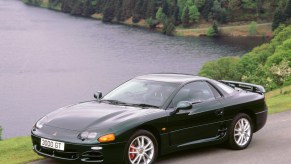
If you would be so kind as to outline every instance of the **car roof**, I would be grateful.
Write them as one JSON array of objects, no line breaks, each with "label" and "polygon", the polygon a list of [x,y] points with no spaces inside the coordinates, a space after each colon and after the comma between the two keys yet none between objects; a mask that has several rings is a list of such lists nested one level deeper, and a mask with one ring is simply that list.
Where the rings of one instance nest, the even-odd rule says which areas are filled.
[{"label": "car roof", "polygon": [[167,73],[159,73],[157,74],[152,74],[144,75],[136,77],[136,79],[150,80],[155,81],[167,82],[184,83],[192,81],[201,80],[203,80],[208,79],[203,77],[193,75],[185,74]]}]

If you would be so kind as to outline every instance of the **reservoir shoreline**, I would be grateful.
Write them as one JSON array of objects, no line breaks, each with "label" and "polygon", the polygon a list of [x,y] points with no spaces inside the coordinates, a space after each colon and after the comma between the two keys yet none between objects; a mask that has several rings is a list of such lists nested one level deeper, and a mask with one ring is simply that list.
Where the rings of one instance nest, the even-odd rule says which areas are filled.
[{"label": "reservoir shoreline", "polygon": [[[250,25],[245,22],[233,22],[235,23],[230,23],[226,25],[218,26],[219,34],[222,37],[240,37],[263,38],[271,38],[273,34],[272,28],[272,24],[273,23],[269,22],[260,23],[256,25],[256,34],[249,35],[249,26]],[[203,23],[205,24],[201,24],[196,27],[189,28],[185,28],[178,26],[175,30],[173,34],[174,36],[189,37],[206,37],[208,29],[211,25],[210,23]],[[113,19],[112,24],[119,24],[127,26],[138,27],[144,29],[146,29],[157,32],[162,33],[163,24],[159,24],[155,27],[157,28],[152,29],[147,25],[143,19],[141,20],[137,23],[133,23],[132,18],[132,17],[124,21],[118,21],[114,20]],[[36,5],[30,3],[29,4],[27,0],[20,0],[24,3],[31,6],[39,7],[59,12],[66,13],[62,11],[60,6],[49,6],[48,0],[43,0],[39,2],[42,4]],[[95,13],[90,16],[74,15],[73,16],[83,17],[100,21],[102,21],[103,17],[101,13]]]}]

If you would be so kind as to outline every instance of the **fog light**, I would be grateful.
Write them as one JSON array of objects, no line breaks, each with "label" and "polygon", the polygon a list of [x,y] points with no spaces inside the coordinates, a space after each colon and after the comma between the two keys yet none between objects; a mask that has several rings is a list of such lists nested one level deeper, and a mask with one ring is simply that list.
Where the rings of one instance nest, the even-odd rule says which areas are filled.
[{"label": "fog light", "polygon": [[91,147],[92,150],[102,150],[104,148],[100,147]]}]

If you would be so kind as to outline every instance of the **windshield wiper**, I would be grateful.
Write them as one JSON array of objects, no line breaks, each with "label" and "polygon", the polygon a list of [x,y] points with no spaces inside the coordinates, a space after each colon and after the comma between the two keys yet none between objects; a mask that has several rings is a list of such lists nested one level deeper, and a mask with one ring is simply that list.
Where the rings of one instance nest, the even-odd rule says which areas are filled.
[{"label": "windshield wiper", "polygon": [[103,99],[98,102],[103,102],[116,105],[132,106],[140,107],[145,108],[161,108],[159,107],[154,105],[146,104],[135,104],[127,103],[117,100]]},{"label": "windshield wiper", "polygon": [[132,106],[135,106],[145,108],[161,108],[159,107],[154,105],[146,104],[132,104]]}]

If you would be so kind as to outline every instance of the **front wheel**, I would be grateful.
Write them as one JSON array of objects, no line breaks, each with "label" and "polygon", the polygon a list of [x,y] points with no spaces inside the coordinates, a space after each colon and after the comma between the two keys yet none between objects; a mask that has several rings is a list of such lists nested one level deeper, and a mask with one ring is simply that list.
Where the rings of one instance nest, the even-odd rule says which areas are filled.
[{"label": "front wheel", "polygon": [[229,137],[228,141],[228,145],[233,149],[239,150],[244,149],[249,145],[252,139],[253,133],[253,126],[251,118],[246,114],[242,113],[239,113],[233,120],[230,127]]},{"label": "front wheel", "polygon": [[126,163],[131,164],[150,164],[154,163],[154,162],[157,157],[158,149],[158,145],[156,140],[153,134],[145,130],[140,130],[133,134],[128,143],[126,148],[125,159],[126,159]]}]

